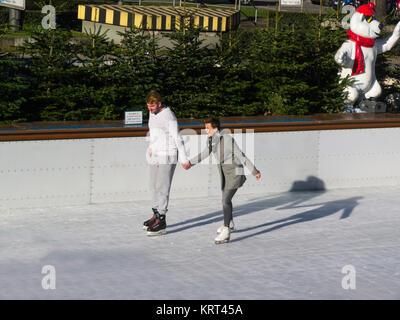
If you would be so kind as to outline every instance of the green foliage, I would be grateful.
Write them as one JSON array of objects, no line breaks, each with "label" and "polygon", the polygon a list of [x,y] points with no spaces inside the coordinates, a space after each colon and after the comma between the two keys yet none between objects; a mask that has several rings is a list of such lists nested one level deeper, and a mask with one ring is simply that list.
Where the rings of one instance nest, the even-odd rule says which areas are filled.
[{"label": "green foliage", "polygon": [[63,120],[56,116],[54,110],[59,109],[63,110],[66,107],[64,102],[66,97],[59,94],[61,86],[67,85],[69,79],[67,77],[68,73],[68,63],[73,57],[73,47],[70,43],[71,33],[60,29],[50,30],[45,30],[38,28],[32,32],[33,42],[26,43],[22,50],[32,56],[32,63],[29,67],[27,66],[22,70],[26,74],[30,81],[30,88],[31,92],[29,97],[27,97],[27,104],[24,111],[34,120]]},{"label": "green foliage", "polygon": [[129,110],[143,110],[145,117],[149,114],[144,102],[144,97],[152,90],[160,90],[161,86],[159,84],[160,80],[158,79],[161,68],[161,62],[157,55],[159,49],[156,42],[155,38],[149,34],[137,28],[132,28],[121,34],[123,37],[120,47],[116,55],[117,56],[114,75],[114,81],[118,82],[120,100],[118,104],[120,108],[120,118],[122,118],[123,112]]},{"label": "green foliage", "polygon": [[181,17],[182,27],[174,32],[165,35],[172,43],[172,48],[159,48],[154,34],[134,28],[122,33],[123,39],[120,45],[108,40],[107,35],[101,28],[87,32],[87,38],[73,42],[71,32],[60,28],[47,30],[37,28],[32,31],[33,42],[24,44],[19,54],[29,58],[28,63],[12,58],[10,54],[0,59],[0,80],[3,90],[0,97],[0,122],[21,121],[49,121],[122,119],[126,110],[143,110],[145,117],[148,113],[144,100],[148,92],[154,89],[160,91],[166,104],[171,106],[178,117],[196,117],[273,114],[307,114],[325,112],[340,112],[344,103],[343,88],[348,84],[348,80],[340,82],[338,74],[339,68],[332,57],[346,37],[344,29],[331,27],[339,22],[335,16],[317,17],[303,14],[302,19],[307,22],[301,27],[280,19],[277,28],[271,24],[268,28],[248,31],[240,29],[220,35],[220,42],[215,46],[206,46],[201,36],[201,29],[195,28],[191,16]]},{"label": "green foliage", "polygon": [[[255,32],[251,41],[244,53],[245,58],[249,56],[247,69],[253,82],[253,87],[251,91],[251,106],[254,114],[307,114],[321,112],[338,112],[343,104],[343,88],[349,81],[340,82],[338,75],[339,68],[334,61],[333,56],[345,38],[344,30],[338,29],[332,29],[328,23],[326,28],[323,20],[308,14],[308,31],[295,29],[262,29]],[[329,16],[324,18],[331,20],[335,17]]]},{"label": "green foliage", "polygon": [[218,98],[218,105],[219,109],[213,109],[212,116],[241,115],[247,115],[250,109],[245,107],[248,103],[252,80],[245,64],[246,58],[241,51],[251,42],[245,42],[249,40],[249,33],[239,30],[230,34],[226,34],[222,39],[221,43],[216,47],[217,59],[216,67],[214,70],[217,80],[214,87],[214,91]]},{"label": "green foliage", "polygon": [[192,21],[192,17],[188,15],[180,18],[180,29],[166,36],[172,41],[173,46],[162,59],[163,63],[163,72],[162,87],[161,91],[167,103],[174,107],[177,116],[184,117],[206,117],[210,111],[218,107],[217,96],[214,88],[217,82],[214,70],[216,67],[215,51],[202,46],[203,41],[200,38],[201,29],[194,27]]},{"label": "green foliage", "polygon": [[22,61],[11,60],[11,58],[7,56],[0,57],[0,85],[2,89],[0,91],[0,121],[4,123],[9,123],[15,121],[23,121],[27,120],[24,115],[22,109],[26,102],[26,97],[29,96],[29,83],[25,76],[20,75],[18,71],[24,68]]}]

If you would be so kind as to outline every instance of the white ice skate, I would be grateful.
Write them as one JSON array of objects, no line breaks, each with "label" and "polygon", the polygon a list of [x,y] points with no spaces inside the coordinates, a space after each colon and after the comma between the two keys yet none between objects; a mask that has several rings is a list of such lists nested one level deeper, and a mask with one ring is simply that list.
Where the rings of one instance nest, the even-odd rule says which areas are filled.
[{"label": "white ice skate", "polygon": [[[231,220],[229,226],[229,228],[231,232],[235,230],[235,228],[233,220]],[[217,234],[220,234],[224,226],[223,224],[222,226],[217,229]]]},{"label": "white ice skate", "polygon": [[229,228],[224,226],[221,231],[217,236],[215,239],[215,244],[220,244],[224,243],[229,242],[230,238],[230,232]]}]

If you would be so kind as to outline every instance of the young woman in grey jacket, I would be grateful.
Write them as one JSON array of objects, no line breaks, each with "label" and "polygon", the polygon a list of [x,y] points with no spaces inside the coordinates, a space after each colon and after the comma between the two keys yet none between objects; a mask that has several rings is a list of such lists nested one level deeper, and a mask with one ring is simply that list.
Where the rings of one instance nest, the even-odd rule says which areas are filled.
[{"label": "young woman in grey jacket", "polygon": [[217,236],[214,241],[217,244],[229,242],[230,238],[230,231],[234,230],[232,211],[232,199],[238,189],[243,185],[246,180],[244,172],[244,165],[258,181],[261,176],[260,172],[241,150],[231,135],[224,133],[220,128],[220,120],[213,118],[205,121],[205,129],[208,135],[208,146],[200,153],[190,160],[190,167],[207,158],[212,152],[217,160],[221,180],[222,200],[224,219],[224,224],[217,231]]}]

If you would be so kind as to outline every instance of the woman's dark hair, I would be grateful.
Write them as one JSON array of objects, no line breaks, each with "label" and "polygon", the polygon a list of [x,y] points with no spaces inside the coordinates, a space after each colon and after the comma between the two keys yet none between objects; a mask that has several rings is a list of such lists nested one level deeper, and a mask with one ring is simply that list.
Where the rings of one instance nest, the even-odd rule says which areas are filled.
[{"label": "woman's dark hair", "polygon": [[218,118],[209,118],[205,120],[204,123],[210,123],[213,128],[218,128],[219,131],[220,127],[220,122]]}]

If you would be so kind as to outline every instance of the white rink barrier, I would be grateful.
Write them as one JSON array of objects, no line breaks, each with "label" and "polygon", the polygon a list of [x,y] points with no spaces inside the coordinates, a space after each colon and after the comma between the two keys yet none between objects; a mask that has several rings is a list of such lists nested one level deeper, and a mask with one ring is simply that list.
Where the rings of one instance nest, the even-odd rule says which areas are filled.
[{"label": "white rink barrier", "polygon": [[[131,137],[127,138],[107,138],[0,142],[0,209],[8,208],[58,206],[143,200],[150,200],[148,184],[148,165],[146,159],[146,152],[148,145],[148,137]],[[254,158],[255,165],[261,171],[262,177],[260,181],[256,181],[252,176],[248,176],[245,185],[239,190],[240,194],[255,194],[259,195],[296,190],[311,190],[376,186],[391,186],[400,185],[400,128],[273,132],[234,135],[239,145],[250,158]],[[210,165],[207,160],[186,171],[178,164],[172,183],[171,198],[220,196],[220,180],[216,165]],[[206,143],[206,135],[184,135],[186,147],[192,158]],[[254,136],[254,154],[251,146]]]}]

